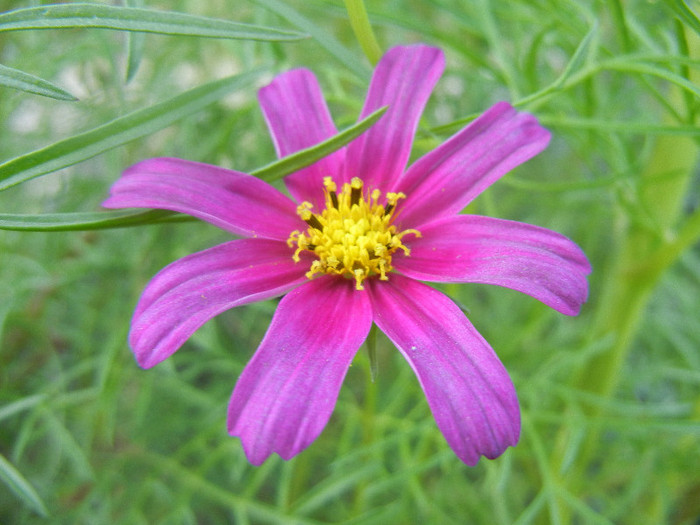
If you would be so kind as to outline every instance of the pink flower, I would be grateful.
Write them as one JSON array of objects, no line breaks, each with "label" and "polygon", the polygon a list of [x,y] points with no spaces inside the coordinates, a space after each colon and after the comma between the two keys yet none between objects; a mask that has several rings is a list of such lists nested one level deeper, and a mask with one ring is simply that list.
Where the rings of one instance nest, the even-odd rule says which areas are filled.
[{"label": "pink flower", "polygon": [[[257,466],[274,452],[287,460],[309,446],[323,430],[333,410],[345,374],[373,322],[391,339],[415,372],[440,430],[461,461],[473,466],[481,455],[494,459],[519,440],[520,416],[515,389],[498,357],[457,306],[442,293],[420,282],[489,283],[519,290],[568,315],[576,315],[587,296],[588,260],[577,245],[558,233],[527,224],[458,213],[503,174],[544,150],[551,135],[530,115],[518,112],[505,102],[498,103],[454,136],[405,170],[421,112],[445,65],[442,51],[422,45],[391,48],[376,67],[361,117],[387,104],[390,109],[373,127],[346,147],[284,179],[292,199],[261,180],[239,172],[173,158],[148,159],[129,168],[113,186],[106,208],[160,208],[190,214],[242,237],[180,259],[159,272],[147,286],[134,313],[129,340],[139,364],[148,369],[170,356],[206,321],[229,308],[283,295],[262,343],[236,383],[228,410],[228,432],[240,438],[249,461]],[[314,74],[301,68],[279,76],[258,95],[279,156],[286,156],[337,134]]]}]

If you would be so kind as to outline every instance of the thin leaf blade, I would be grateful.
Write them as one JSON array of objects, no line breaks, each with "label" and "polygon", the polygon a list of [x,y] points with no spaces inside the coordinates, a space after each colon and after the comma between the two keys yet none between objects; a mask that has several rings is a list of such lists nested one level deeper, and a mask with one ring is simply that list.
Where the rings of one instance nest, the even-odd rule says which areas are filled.
[{"label": "thin leaf blade", "polygon": [[11,68],[0,64],[0,86],[4,86],[10,88],[59,100],[70,101],[77,101],[78,99],[70,93],[45,80],[17,69]]},{"label": "thin leaf blade", "polygon": [[684,0],[672,0],[663,4],[671,9],[675,14],[698,34],[700,35],[700,20],[693,10],[688,5]]},{"label": "thin leaf blade", "polygon": [[25,505],[29,507],[35,512],[45,518],[49,515],[45,505],[33,487],[19,471],[0,453],[0,478],[4,483]]},{"label": "thin leaf blade", "polygon": [[[180,222],[192,220],[192,217],[163,210],[115,210],[117,211],[43,214],[0,214],[0,230],[35,231],[62,231],[91,230],[126,227],[164,222]],[[357,123],[323,142],[284,158],[250,173],[269,182],[283,177],[313,163],[346,145],[363,133],[380,118],[388,109],[385,105]]]},{"label": "thin leaf blade", "polygon": [[147,108],[136,111],[88,131],[63,140],[0,164],[0,192],[26,181],[78,163],[121,145],[164,128],[184,117],[200,110],[232,92],[248,86],[259,77],[260,70],[255,70],[250,72],[214,81]]},{"label": "thin leaf blade", "polygon": [[[133,79],[140,65],[143,54],[145,42],[145,33],[129,32],[125,42],[127,54],[127,64],[125,76],[127,84]],[[126,7],[132,7],[143,8],[143,0],[127,0]]]},{"label": "thin leaf blade", "polygon": [[294,31],[246,24],[220,19],[209,18],[182,13],[139,8],[82,3],[52,5],[19,9],[0,14],[0,32],[5,31],[48,29],[95,28],[154,33],[171,35],[268,41],[291,41],[306,38],[307,35]]},{"label": "thin leaf blade", "polygon": [[254,171],[250,174],[269,182],[276,180],[305,167],[339,149],[359,136],[372,126],[387,110],[389,106],[385,106],[375,111],[354,125],[326,140],[316,145],[285,157],[267,166]]},{"label": "thin leaf blade", "polygon": [[181,222],[195,220],[188,216],[164,210],[123,210],[96,212],[79,212],[40,214],[0,214],[0,230],[31,231],[82,231],[126,227],[135,225],[152,224],[164,222]]},{"label": "thin leaf blade", "polygon": [[282,17],[299,29],[309,34],[322,47],[350,70],[357,74],[363,78],[369,77],[371,73],[370,68],[352,52],[347,48],[332,34],[312,20],[304,16],[297,10],[281,0],[252,0],[256,3],[266,8],[277,15]]}]

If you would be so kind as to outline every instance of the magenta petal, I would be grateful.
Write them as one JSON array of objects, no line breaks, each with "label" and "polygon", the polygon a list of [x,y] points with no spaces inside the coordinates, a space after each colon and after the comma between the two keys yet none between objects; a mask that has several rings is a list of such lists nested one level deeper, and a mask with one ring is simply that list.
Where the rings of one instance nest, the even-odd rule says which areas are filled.
[{"label": "magenta petal", "polygon": [[233,307],[281,295],[306,280],[304,275],[309,265],[292,262],[292,251],[284,242],[262,239],[242,239],[228,242],[188,256],[174,262],[159,272],[146,287],[135,310],[131,326],[129,341],[138,362],[144,368],[152,367],[171,355],[205,322],[222,312]]},{"label": "magenta petal", "polygon": [[170,210],[185,213],[204,220],[233,233],[249,237],[262,237],[286,241],[292,231],[305,229],[306,225],[297,217],[295,203],[279,191],[261,180],[246,174],[210,165],[172,158],[155,158],[143,161],[125,170],[121,178],[112,185],[110,197],[102,204],[108,208],[153,208]]},{"label": "magenta petal", "polygon": [[393,273],[388,283],[372,280],[369,287],[376,324],[395,344],[414,370],[423,389],[436,422],[450,446],[460,459],[468,465],[475,465],[482,455],[492,459],[502,454],[508,446],[514,446],[520,437],[520,413],[515,389],[504,367],[490,346],[476,330],[457,306],[443,294],[421,283]]},{"label": "magenta petal", "polygon": [[364,107],[361,114],[361,119],[385,105],[390,107],[376,124],[347,147],[346,178],[359,177],[371,188],[378,188],[384,191],[391,189],[394,182],[404,170],[410,155],[413,140],[421,114],[433,88],[444,69],[444,56],[441,50],[423,45],[394,47],[385,54],[376,66]]},{"label": "magenta petal", "polygon": [[396,270],[409,277],[423,281],[487,283],[507,287],[528,294],[560,312],[569,315],[576,315],[587,298],[588,288],[586,276],[590,271],[590,265],[581,249],[570,239],[553,231],[523,223],[473,215],[459,215],[430,223],[421,227],[422,238],[413,238],[407,243],[411,250],[410,257],[399,255],[393,261]]},{"label": "magenta petal", "polygon": [[353,281],[335,277],[320,277],[294,290],[282,299],[265,336],[254,356],[242,373],[234,390],[229,407],[228,420],[229,433],[240,438],[247,457],[252,464],[259,465],[274,452],[288,460],[311,444],[324,428],[334,408],[341,384],[355,353],[368,334],[372,321],[371,307],[366,292],[355,290]]},{"label": "magenta petal", "polygon": [[398,183],[398,191],[404,192],[407,196],[398,213],[398,221],[406,227],[416,227],[423,223],[459,212],[480,193],[506,173],[545,149],[550,139],[550,133],[540,125],[532,115],[518,112],[506,102],[500,102],[492,107],[465,128],[437,148],[416,161],[407,171]]},{"label": "magenta petal", "polygon": [[[258,98],[278,155],[282,157],[312,146],[329,138],[337,133],[336,129],[315,76],[309,70],[297,69],[277,76],[270,84],[259,91]],[[341,149],[305,168],[286,177],[285,182],[292,196],[300,202],[309,201],[318,207],[324,203],[322,180],[324,176],[333,176],[337,182],[341,182],[345,150]]]}]

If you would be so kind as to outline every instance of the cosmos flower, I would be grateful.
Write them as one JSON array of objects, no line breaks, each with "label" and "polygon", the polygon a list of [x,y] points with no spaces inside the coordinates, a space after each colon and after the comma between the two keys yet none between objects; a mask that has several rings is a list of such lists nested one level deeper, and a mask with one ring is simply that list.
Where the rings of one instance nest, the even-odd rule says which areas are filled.
[{"label": "cosmos flower", "polygon": [[[312,444],[328,422],[350,363],[374,322],[392,341],[415,372],[437,424],[451,448],[462,461],[473,466],[482,455],[494,459],[519,440],[520,414],[514,386],[494,351],[450,298],[422,282],[487,283],[522,291],[566,315],[576,315],[587,296],[588,261],[576,243],[553,231],[517,222],[459,213],[469,202],[507,172],[545,149],[551,136],[531,115],[518,112],[506,102],[496,104],[458,133],[406,169],[421,112],[445,65],[440,49],[417,45],[389,49],[374,71],[361,118],[386,105],[390,108],[374,126],[347,146],[284,179],[290,197],[252,175],[170,157],[145,160],[129,168],[113,186],[106,208],[159,208],[190,214],[241,237],[180,259],[160,271],[147,286],[134,312],[129,339],[139,365],[148,369],[170,356],[206,321],[230,308],[283,295],[261,344],[239,378],[231,398],[228,413],[228,432],[239,437],[249,461],[258,466],[274,452],[287,460]],[[279,157],[307,148],[337,133],[314,74],[300,68],[278,76],[258,94]]]}]

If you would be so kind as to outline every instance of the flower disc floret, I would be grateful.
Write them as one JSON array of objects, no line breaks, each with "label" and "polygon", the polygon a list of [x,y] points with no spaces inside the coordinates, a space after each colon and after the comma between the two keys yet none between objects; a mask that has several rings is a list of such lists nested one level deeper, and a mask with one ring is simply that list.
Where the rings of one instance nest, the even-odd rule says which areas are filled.
[{"label": "flower disc floret", "polygon": [[297,247],[292,259],[299,263],[301,251],[311,251],[316,257],[306,275],[310,279],[317,274],[332,274],[355,278],[356,290],[363,290],[363,280],[377,274],[381,280],[388,280],[387,273],[392,270],[392,255],[398,250],[402,250],[406,256],[411,252],[402,242],[402,238],[409,233],[419,237],[420,233],[414,229],[408,229],[398,232],[393,222],[397,202],[406,196],[402,193],[386,193],[385,204],[380,204],[381,191],[376,189],[364,194],[362,180],[357,177],[344,184],[340,193],[331,177],[324,177],[325,209],[320,213],[312,213],[312,203],[304,202],[297,208],[297,213],[309,226],[306,232],[293,231],[287,242],[290,247]]}]

